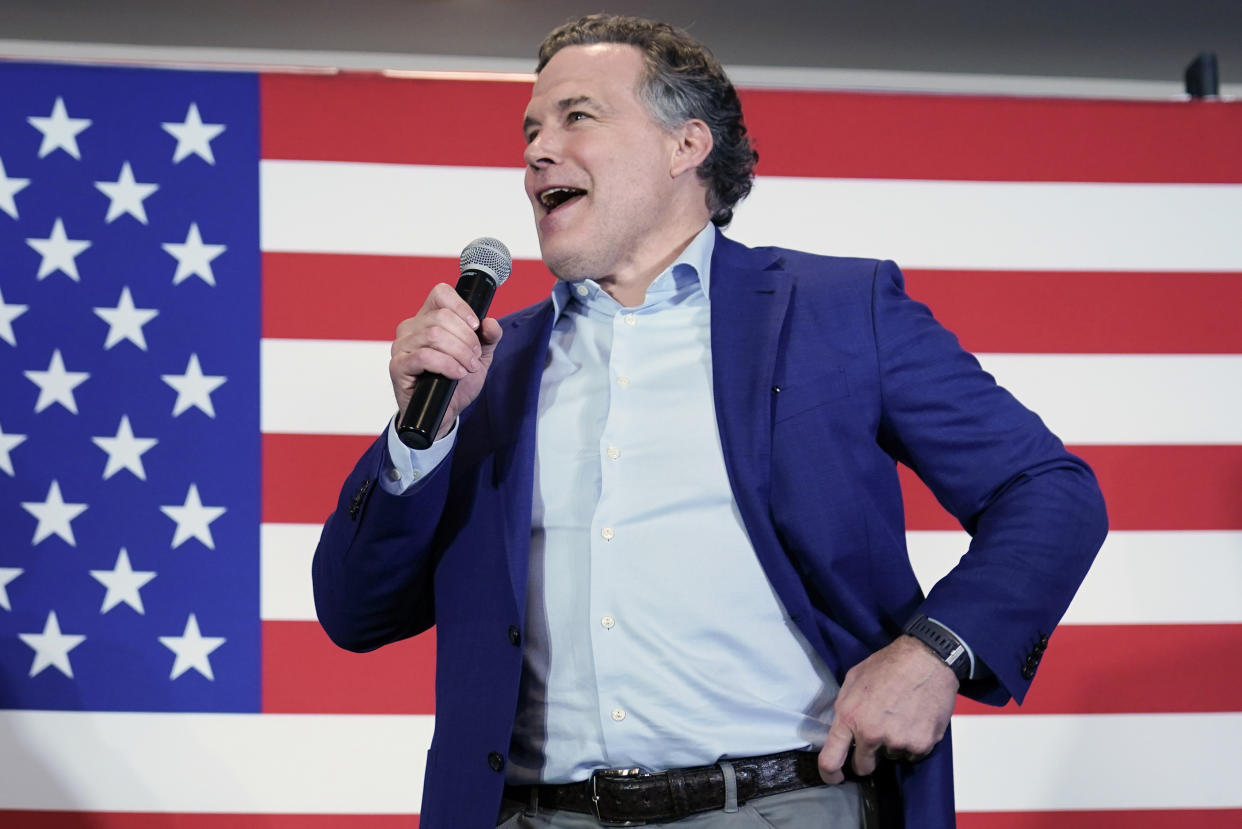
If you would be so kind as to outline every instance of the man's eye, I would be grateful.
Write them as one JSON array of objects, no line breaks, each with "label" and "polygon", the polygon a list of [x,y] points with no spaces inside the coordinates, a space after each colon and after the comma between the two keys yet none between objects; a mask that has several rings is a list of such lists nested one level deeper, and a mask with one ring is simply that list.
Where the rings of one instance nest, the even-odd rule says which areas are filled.
[{"label": "man's eye", "polygon": [[529,144],[534,141],[537,136],[537,131],[530,131],[525,134],[525,143]]},{"label": "man's eye", "polygon": [[571,122],[588,119],[590,116],[586,113],[578,111],[568,113],[567,121]]}]

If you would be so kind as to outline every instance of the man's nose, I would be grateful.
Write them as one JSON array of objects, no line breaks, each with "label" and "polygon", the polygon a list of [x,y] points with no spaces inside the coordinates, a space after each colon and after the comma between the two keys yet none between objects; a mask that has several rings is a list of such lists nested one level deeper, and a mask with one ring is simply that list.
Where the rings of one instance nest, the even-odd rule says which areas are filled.
[{"label": "man's nose", "polygon": [[546,131],[542,131],[533,139],[527,143],[524,153],[524,159],[527,165],[533,168],[540,168],[556,162],[559,157],[559,148],[558,143],[553,135]]}]

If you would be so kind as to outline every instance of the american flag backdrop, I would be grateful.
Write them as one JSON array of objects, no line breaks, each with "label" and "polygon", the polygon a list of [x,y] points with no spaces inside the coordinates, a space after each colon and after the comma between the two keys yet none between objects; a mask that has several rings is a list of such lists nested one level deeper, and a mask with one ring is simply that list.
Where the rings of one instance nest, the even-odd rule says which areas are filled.
[{"label": "american flag backdrop", "polygon": [[[458,251],[476,235],[501,237],[517,261],[493,308],[502,314],[545,297],[549,289],[522,186],[520,123],[530,81],[186,71],[0,63],[0,620],[0,825],[20,827],[415,826],[433,720],[433,633],[362,656],[335,650],[317,626],[310,591],[309,560],[342,478],[392,412],[386,341],[436,281],[454,281]],[[742,97],[761,157],[758,182],[729,233],[740,241],[898,260],[910,286],[995,375],[1098,471],[1114,529],[1051,645],[1025,706],[994,710],[962,700],[955,716],[958,824],[969,829],[1242,826],[1242,151],[1242,105],[1223,102],[1153,102],[749,90]],[[909,540],[919,577],[929,585],[965,551],[965,536],[912,476],[905,476]]]}]

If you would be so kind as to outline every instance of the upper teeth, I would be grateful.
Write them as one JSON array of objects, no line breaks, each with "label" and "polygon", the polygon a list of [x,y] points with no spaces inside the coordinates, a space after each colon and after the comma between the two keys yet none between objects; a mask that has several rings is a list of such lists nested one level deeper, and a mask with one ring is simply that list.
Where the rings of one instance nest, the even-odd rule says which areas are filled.
[{"label": "upper teeth", "polygon": [[545,207],[552,208],[562,203],[570,198],[583,192],[577,188],[555,187],[547,190],[540,194],[540,200]]}]

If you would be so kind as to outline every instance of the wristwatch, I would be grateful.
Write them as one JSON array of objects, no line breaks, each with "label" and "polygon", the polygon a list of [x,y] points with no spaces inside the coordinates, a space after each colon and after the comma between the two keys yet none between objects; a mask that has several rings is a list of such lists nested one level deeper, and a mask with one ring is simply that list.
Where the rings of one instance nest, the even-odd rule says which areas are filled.
[{"label": "wristwatch", "polygon": [[902,632],[919,640],[941,659],[954,672],[960,683],[969,678],[971,671],[971,659],[964,643],[945,627],[923,615],[918,615],[907,624]]}]

